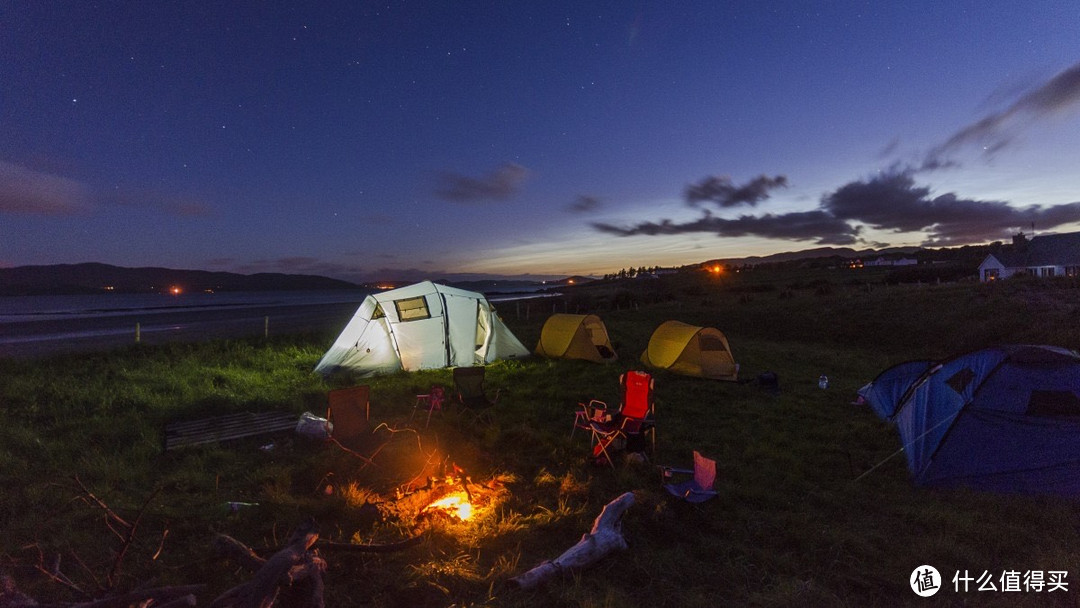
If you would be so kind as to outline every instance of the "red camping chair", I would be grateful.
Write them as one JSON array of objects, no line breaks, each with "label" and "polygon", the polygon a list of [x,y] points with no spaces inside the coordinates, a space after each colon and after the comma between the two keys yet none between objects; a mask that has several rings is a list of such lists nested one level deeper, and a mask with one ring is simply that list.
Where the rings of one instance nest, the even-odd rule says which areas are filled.
[{"label": "red camping chair", "polygon": [[655,453],[655,412],[652,396],[654,385],[652,377],[645,371],[630,371],[620,377],[620,382],[623,392],[620,408],[616,411],[610,410],[602,401],[592,400],[576,413],[574,430],[581,427],[591,433],[592,457],[598,462],[605,461],[614,468],[611,453],[617,449],[641,453],[648,444],[651,453]]}]

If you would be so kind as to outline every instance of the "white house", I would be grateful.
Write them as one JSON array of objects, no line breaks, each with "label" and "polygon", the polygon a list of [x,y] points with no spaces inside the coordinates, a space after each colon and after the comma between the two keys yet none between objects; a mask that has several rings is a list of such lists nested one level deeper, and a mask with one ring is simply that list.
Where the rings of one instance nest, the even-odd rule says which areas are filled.
[{"label": "white house", "polygon": [[1080,232],[1038,236],[1028,239],[1022,233],[1014,236],[1012,247],[1007,250],[989,254],[979,266],[980,281],[987,282],[1002,279],[1019,274],[1026,274],[1042,277],[1065,276],[1075,277],[1080,275]]}]

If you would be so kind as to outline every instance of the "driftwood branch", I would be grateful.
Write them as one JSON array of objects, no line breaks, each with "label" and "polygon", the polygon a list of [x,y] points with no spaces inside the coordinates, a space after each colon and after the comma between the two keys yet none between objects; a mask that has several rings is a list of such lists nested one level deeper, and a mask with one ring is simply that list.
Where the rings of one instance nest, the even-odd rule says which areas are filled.
[{"label": "driftwood branch", "polygon": [[509,581],[524,589],[531,589],[568,570],[584,568],[603,558],[610,552],[627,549],[627,545],[621,529],[621,519],[624,513],[635,501],[633,493],[627,492],[607,504],[594,522],[591,532],[584,535],[580,541],[554,560],[544,562],[519,576],[513,578]]}]

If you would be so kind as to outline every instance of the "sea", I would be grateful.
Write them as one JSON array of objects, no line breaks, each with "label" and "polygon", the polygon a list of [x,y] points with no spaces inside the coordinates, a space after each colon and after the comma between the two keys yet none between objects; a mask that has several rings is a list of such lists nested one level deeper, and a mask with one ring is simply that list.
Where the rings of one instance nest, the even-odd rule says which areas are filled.
[{"label": "sea", "polygon": [[112,294],[0,297],[0,356],[29,357],[65,352],[103,350],[134,343],[156,344],[171,341],[189,341],[311,331],[331,331],[335,325],[342,329],[370,290],[353,290],[186,293],[174,294]]},{"label": "sea", "polygon": [[[174,294],[137,294],[105,293],[84,295],[20,296],[0,297],[0,357],[34,357],[71,352],[101,351],[136,343],[155,344],[173,341],[190,341],[310,332],[323,332],[332,337],[346,325],[370,290],[351,290],[186,293]],[[489,299],[495,302],[538,296],[534,290],[523,289],[515,292],[492,294]]]}]

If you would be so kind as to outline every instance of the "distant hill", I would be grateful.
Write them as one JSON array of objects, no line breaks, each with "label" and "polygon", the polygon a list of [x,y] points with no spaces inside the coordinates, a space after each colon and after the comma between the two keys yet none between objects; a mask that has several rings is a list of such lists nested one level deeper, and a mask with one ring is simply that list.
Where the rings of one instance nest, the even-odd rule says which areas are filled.
[{"label": "distant hill", "polygon": [[535,280],[515,279],[455,281],[448,281],[447,284],[458,288],[490,294],[511,293],[530,291],[539,291],[569,285],[586,283],[596,279],[582,276],[573,276],[560,279],[543,281]]},{"label": "distant hill", "polygon": [[831,257],[868,259],[885,256],[908,255],[914,254],[926,250],[919,247],[897,247],[878,249],[863,249],[857,250],[852,248],[823,247],[798,251],[784,252],[763,256],[755,256],[739,258],[711,260],[705,264],[718,262],[725,264],[748,264],[752,265],[770,263],[777,263],[819,258]]},{"label": "distant hill", "polygon": [[175,288],[184,292],[199,291],[245,291],[353,289],[359,287],[352,283],[320,276],[273,273],[244,274],[150,267],[128,268],[98,263],[69,264],[0,268],[0,295],[50,295],[99,293],[103,292],[132,293],[167,292]]}]

